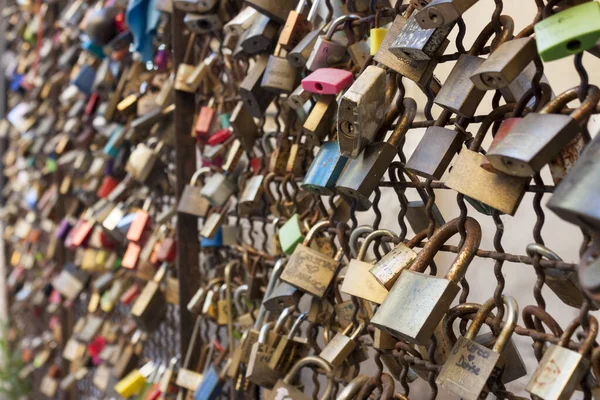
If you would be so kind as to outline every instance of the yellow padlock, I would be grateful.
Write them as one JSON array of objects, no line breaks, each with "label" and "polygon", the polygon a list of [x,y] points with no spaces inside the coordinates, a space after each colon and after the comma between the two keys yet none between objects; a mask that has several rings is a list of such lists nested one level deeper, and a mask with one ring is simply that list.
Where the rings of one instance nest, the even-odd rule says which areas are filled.
[{"label": "yellow padlock", "polygon": [[133,370],[115,385],[115,391],[125,398],[128,398],[136,394],[145,386],[147,379],[152,373],[155,367],[153,362],[149,362],[139,369]]},{"label": "yellow padlock", "polygon": [[372,28],[370,31],[370,55],[373,56],[376,54],[382,42],[388,31],[388,28]]}]

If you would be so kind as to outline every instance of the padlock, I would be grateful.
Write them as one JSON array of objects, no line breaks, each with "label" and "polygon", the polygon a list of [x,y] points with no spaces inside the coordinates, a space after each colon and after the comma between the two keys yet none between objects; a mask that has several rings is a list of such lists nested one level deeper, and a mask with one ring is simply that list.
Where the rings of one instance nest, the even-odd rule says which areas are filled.
[{"label": "padlock", "polygon": [[546,206],[564,220],[586,229],[596,232],[600,230],[600,215],[594,201],[590,201],[600,192],[598,187],[597,180],[600,171],[597,165],[600,158],[600,137],[597,136],[588,144],[579,158],[567,175],[555,189],[553,194]]},{"label": "padlock", "polygon": [[308,170],[301,185],[302,189],[312,194],[323,196],[332,196],[335,192],[335,185],[349,158],[340,154],[340,145],[336,140],[323,143]]},{"label": "padlock", "polygon": [[448,35],[453,28],[453,24],[444,25],[430,29],[424,29],[419,26],[415,16],[410,16],[399,32],[398,36],[393,40],[388,49],[390,52],[398,57],[408,58],[417,61],[427,61],[435,57],[439,50],[443,45]]},{"label": "padlock", "polygon": [[245,150],[249,152],[253,150],[255,140],[256,140],[259,135],[258,129],[254,121],[251,113],[247,107],[245,107],[243,102],[238,102],[231,114],[230,120],[231,128],[230,128],[235,136],[241,143]]},{"label": "padlock", "polygon": [[358,327],[354,328],[353,325],[349,325],[344,331],[335,335],[325,346],[318,356],[329,363],[335,369],[341,366],[343,363],[357,347],[357,339],[362,335],[365,325],[364,320],[360,320]]},{"label": "padlock", "polygon": [[149,143],[150,145],[154,144],[154,148],[148,146],[143,143],[139,143],[132,152],[127,161],[125,169],[136,181],[143,183],[147,181],[155,167],[158,168],[157,164],[159,151],[160,152],[164,145],[164,141],[154,141],[153,143]]},{"label": "padlock", "polygon": [[241,194],[238,201],[238,208],[240,215],[250,215],[262,202],[264,175],[254,175],[247,179],[245,183],[244,189]]},{"label": "padlock", "polygon": [[353,80],[353,74],[349,71],[336,68],[329,68],[321,67],[304,78],[301,83],[304,89],[312,93],[324,95],[335,95],[337,94],[351,85]]},{"label": "padlock", "polygon": [[262,78],[260,86],[264,89],[268,91],[280,94],[284,93],[288,94],[292,92],[298,83],[299,76],[297,68],[291,65],[289,61],[283,56],[281,47],[277,47],[273,55],[270,55]]},{"label": "padlock", "polygon": [[[422,274],[441,245],[458,232],[459,219],[452,220],[437,230],[417,257],[409,270],[404,270],[391,289],[388,295],[373,317],[371,322],[374,326],[409,342],[425,346],[455,297],[459,290],[458,283],[465,273],[479,246],[481,238],[481,228],[477,221],[469,217],[465,222],[466,238],[454,263],[443,278]],[[427,292],[427,297],[419,296],[423,292]]]},{"label": "padlock", "polygon": [[480,398],[482,392],[486,393],[486,386],[488,378],[493,374],[499,360],[513,332],[518,320],[518,306],[516,300],[509,296],[503,295],[502,299],[507,309],[507,319],[494,345],[491,350],[476,342],[475,338],[490,311],[495,307],[495,299],[491,298],[479,309],[465,336],[458,339],[435,382],[445,389],[467,400],[474,400]]},{"label": "padlock", "polygon": [[386,74],[382,68],[375,66],[368,66],[359,76],[349,89],[344,94],[340,100],[337,116],[338,139],[340,146],[341,153],[345,156],[356,158],[368,143],[372,142],[383,120],[385,113],[385,98],[381,94],[385,92],[386,80]]},{"label": "padlock", "polygon": [[600,38],[600,26],[597,24],[600,17],[600,4],[595,2],[581,4],[565,9],[534,24],[534,30],[536,37],[536,41],[538,52],[543,61],[551,61],[566,57],[572,54],[580,53],[590,48],[594,47]]},{"label": "padlock", "polygon": [[256,10],[281,24],[285,22],[287,18],[289,13],[294,10],[297,0],[285,0],[281,1],[265,0],[248,0],[247,3],[248,5]]},{"label": "padlock", "polygon": [[296,247],[304,240],[304,235],[302,232],[298,214],[294,214],[286,223],[282,225],[278,232],[278,235],[281,247],[284,253],[290,255],[294,252]]},{"label": "padlock", "polygon": [[240,85],[239,92],[247,111],[255,118],[261,118],[269,105],[275,97],[275,93],[264,90],[260,84],[267,66],[268,58],[262,56],[258,56],[255,63],[248,71],[248,73]]},{"label": "padlock", "polygon": [[527,66],[537,57],[537,53],[535,45],[536,40],[529,37],[510,40],[501,44],[471,75],[471,79],[477,88],[483,90],[494,90],[504,88],[514,81]]},{"label": "padlock", "polygon": [[[219,210],[213,211],[206,219],[200,231],[201,238],[212,239],[219,233],[222,235],[222,226],[225,220],[228,207],[226,206]],[[223,245],[221,235],[221,246]],[[206,244],[203,246],[206,247]]]},{"label": "padlock", "polygon": [[216,109],[211,105],[211,101],[207,106],[202,106],[198,115],[194,128],[195,133],[195,137],[199,140],[206,140],[212,132],[212,128],[215,120]]},{"label": "padlock", "polygon": [[[516,124],[522,120],[522,118],[507,118],[502,121],[488,149],[488,152],[492,150],[499,143],[506,137]],[[492,166],[486,158],[481,165],[482,168],[490,172],[497,172]]]},{"label": "padlock", "polygon": [[486,92],[476,88],[470,77],[486,59],[467,54],[464,54],[460,56],[442,87],[434,100],[436,104],[461,116],[469,118],[473,117],[478,106]]},{"label": "padlock", "polygon": [[272,370],[279,371],[286,374],[296,362],[307,355],[308,349],[308,343],[306,339],[297,337],[302,323],[307,317],[308,313],[306,312],[299,315],[294,322],[287,336],[282,336],[277,344],[269,361],[268,365]]},{"label": "padlock", "polygon": [[163,263],[151,281],[147,282],[144,288],[133,305],[130,312],[133,318],[137,322],[138,326],[148,332],[154,331],[163,320],[167,309],[167,305],[164,293],[160,287],[160,283],[166,276],[168,264]]},{"label": "padlock", "polygon": [[346,46],[336,42],[332,39],[336,29],[339,25],[348,21],[353,21],[359,19],[359,17],[355,15],[345,15],[337,18],[329,27],[326,35],[319,35],[306,62],[306,68],[310,71],[315,71],[321,68],[326,68],[338,63],[346,56],[347,50]]},{"label": "padlock", "polygon": [[335,119],[337,107],[337,103],[334,95],[320,95],[316,103],[312,108],[302,127],[304,134],[306,135],[307,141],[310,145],[319,145],[329,135],[332,123]]},{"label": "padlock", "polygon": [[363,299],[380,305],[388,294],[388,289],[383,286],[369,271],[373,265],[369,262],[364,261],[369,244],[376,238],[385,236],[393,238],[398,238],[390,231],[381,229],[375,230],[368,235],[363,242],[356,258],[351,259],[345,274],[340,290],[343,293]]},{"label": "padlock", "polygon": [[217,317],[217,325],[224,326],[228,324],[230,319],[235,317],[229,315],[229,311],[231,308],[229,303],[226,298],[227,284],[222,284],[219,290],[219,299],[217,303],[218,316]]},{"label": "padlock", "polygon": [[257,54],[268,51],[275,39],[279,26],[276,22],[264,15],[259,14],[255,19],[250,27],[244,33],[240,40],[240,44],[244,52],[249,55]]},{"label": "padlock", "polygon": [[[545,279],[545,283],[560,299],[563,303],[575,308],[580,308],[585,300],[584,296],[579,285],[579,280],[575,271],[565,271],[553,268],[544,268]],[[536,256],[543,257],[555,261],[562,261],[562,259],[554,252],[548,248],[538,243],[533,243],[526,246],[527,254],[532,258]],[[590,309],[595,310],[598,308],[594,305],[590,303]]]},{"label": "padlock", "polygon": [[581,344],[577,353],[567,347],[574,332],[580,325],[579,318],[571,322],[565,331],[557,345],[552,344],[545,352],[525,389],[529,393],[545,400],[569,399],[586,374],[590,365],[587,355],[591,350],[598,331],[598,323],[595,317],[590,315],[588,331],[585,339]]},{"label": "padlock", "polygon": [[333,388],[332,377],[332,369],[330,365],[321,358],[314,356],[308,356],[297,362],[282,380],[278,380],[272,390],[265,392],[265,400],[277,400],[281,396],[284,398],[291,398],[299,400],[307,400],[311,398],[303,393],[297,388],[293,384],[303,367],[313,365],[324,371],[324,373],[327,377],[327,384],[321,397],[320,400],[326,400],[331,398]]},{"label": "padlock", "polygon": [[390,290],[402,272],[410,267],[418,255],[412,248],[417,243],[426,237],[426,227],[406,244],[400,242],[389,252],[384,255],[380,260],[375,263],[369,271],[376,280],[388,290]]},{"label": "padlock", "polygon": [[461,16],[464,13],[475,4],[477,0],[433,0],[415,13],[415,18],[417,22],[422,29],[430,29],[447,25],[449,25],[457,21]]},{"label": "padlock", "polygon": [[278,43],[283,49],[290,50],[293,48],[299,43],[301,39],[311,31],[313,27],[311,22],[308,18],[308,14],[305,10],[307,4],[307,0],[300,0],[295,9],[290,11],[287,16],[286,20],[278,39]]},{"label": "padlock", "polygon": [[186,13],[184,18],[184,22],[186,26],[192,33],[197,34],[205,34],[221,30],[222,26],[222,22],[218,14],[202,14],[190,13]]},{"label": "padlock", "polygon": [[543,166],[550,162],[579,132],[580,124],[588,118],[590,112],[600,100],[600,90],[594,86],[590,86],[587,97],[580,107],[568,115],[553,114],[549,113],[570,98],[566,96],[559,96],[546,105],[539,113],[530,113],[511,130],[509,134],[485,156],[495,169],[509,175],[521,177],[529,177],[539,172]]},{"label": "padlock", "polygon": [[89,279],[89,274],[76,268],[74,264],[68,263],[63,268],[61,272],[53,279],[52,284],[53,288],[59,291],[61,295],[70,300],[75,300],[81,292]]},{"label": "padlock", "polygon": [[470,149],[464,148],[459,154],[451,170],[445,185],[454,190],[506,214],[514,215],[522,199],[530,179],[509,176],[502,174],[493,173],[481,168],[481,164],[486,160],[486,156]]},{"label": "padlock", "polygon": [[283,371],[269,368],[269,362],[281,337],[279,333],[282,325],[287,319],[291,313],[291,309],[286,307],[286,311],[281,314],[277,321],[276,326],[273,330],[274,336],[269,335],[270,331],[273,326],[272,322],[262,326],[257,342],[252,345],[250,356],[246,372],[246,379],[263,387],[269,388],[273,386],[277,380],[283,375]]},{"label": "padlock", "polygon": [[364,151],[355,159],[350,161],[342,173],[336,185],[336,189],[339,193],[357,201],[357,210],[367,210],[371,205],[369,198],[373,192],[378,186],[379,182],[397,154],[397,146],[402,140],[412,123],[416,114],[416,104],[414,100],[410,98],[405,98],[403,102],[404,110],[402,115],[393,132],[386,142],[373,143],[365,147]]},{"label": "padlock", "polygon": [[130,241],[137,242],[141,240],[144,233],[150,222],[150,217],[147,209],[139,209],[135,212],[135,216],[127,232],[126,238]]},{"label": "padlock", "polygon": [[154,371],[156,367],[151,360],[139,369],[135,369],[117,383],[114,388],[117,393],[125,398],[131,397],[141,391],[150,376]]},{"label": "padlock", "polygon": [[267,311],[278,312],[288,307],[297,306],[301,297],[303,296],[304,292],[285,282],[280,282],[269,295],[265,295],[262,304]]},{"label": "padlock", "polygon": [[177,9],[181,10],[185,12],[194,13],[204,13],[208,12],[216,6],[217,2],[216,0],[173,0],[173,6]]},{"label": "padlock", "polygon": [[236,186],[228,177],[221,173],[215,173],[207,178],[204,185],[200,191],[200,195],[208,199],[209,202],[215,207],[223,207],[227,201],[236,191]]},{"label": "padlock", "polygon": [[178,212],[199,217],[205,217],[210,206],[210,203],[207,198],[201,195],[202,187],[197,184],[200,177],[205,173],[210,172],[210,168],[201,168],[194,173],[188,185],[186,185],[179,201],[177,209]]},{"label": "padlock", "polygon": [[464,134],[458,129],[451,130],[443,127],[447,122],[451,114],[449,111],[443,111],[435,125],[427,128],[423,137],[406,163],[406,169],[420,176],[430,179],[440,180],[454,157],[461,148],[464,141]]},{"label": "padlock", "polygon": [[324,254],[310,248],[309,246],[316,235],[321,231],[330,227],[331,223],[328,221],[321,221],[313,226],[302,243],[297,245],[292,254],[281,275],[280,279],[316,297],[321,298],[325,295],[335,276],[340,263],[342,253],[339,251],[334,260]]}]

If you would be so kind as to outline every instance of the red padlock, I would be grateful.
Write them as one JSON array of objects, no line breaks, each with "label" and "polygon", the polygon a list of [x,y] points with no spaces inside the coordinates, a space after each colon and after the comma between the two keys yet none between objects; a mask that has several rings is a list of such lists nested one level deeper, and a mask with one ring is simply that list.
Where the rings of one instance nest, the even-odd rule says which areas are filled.
[{"label": "red padlock", "polygon": [[86,105],[85,111],[86,115],[91,115],[95,110],[99,102],[99,97],[98,93],[94,92],[90,96]]},{"label": "red padlock", "polygon": [[121,295],[120,300],[122,304],[127,305],[132,303],[134,299],[138,296],[140,292],[140,287],[136,284],[134,284],[131,286]]},{"label": "red padlock", "polygon": [[336,94],[340,92],[351,85],[353,81],[353,74],[350,72],[345,70],[333,68],[320,68],[315,71],[303,79],[301,83],[303,89],[309,92],[319,94]]},{"label": "red padlock", "polygon": [[134,269],[136,265],[140,255],[141,251],[141,246],[133,242],[129,242],[128,246],[124,255],[121,263],[122,267],[130,269]]},{"label": "red padlock", "polygon": [[103,179],[101,184],[96,194],[99,198],[107,198],[114,188],[119,184],[118,180],[111,176],[105,176]]},{"label": "red padlock", "polygon": [[149,220],[149,213],[139,208],[136,212],[135,218],[131,224],[127,233],[126,238],[131,241],[135,242],[139,241],[142,237],[144,231]]},{"label": "red padlock", "polygon": [[232,135],[232,131],[228,128],[224,128],[216,132],[212,135],[210,137],[207,142],[208,145],[214,146],[222,143],[229,139]]},{"label": "red padlock", "polygon": [[174,238],[168,237],[161,242],[157,252],[157,258],[158,262],[171,262],[175,261],[176,255],[176,242]]},{"label": "red padlock", "polygon": [[214,119],[216,111],[213,107],[203,106],[200,110],[198,117],[196,121],[195,128],[196,137],[198,140],[205,139],[209,135]]}]

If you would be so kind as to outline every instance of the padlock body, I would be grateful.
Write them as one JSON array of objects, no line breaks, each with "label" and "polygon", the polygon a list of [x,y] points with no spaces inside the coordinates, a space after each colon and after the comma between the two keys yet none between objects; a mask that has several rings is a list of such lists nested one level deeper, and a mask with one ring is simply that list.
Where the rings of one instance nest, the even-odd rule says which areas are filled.
[{"label": "padlock body", "polygon": [[302,80],[302,87],[309,92],[317,94],[334,95],[351,85],[353,80],[353,75],[350,71],[334,68],[319,68],[303,79]]},{"label": "padlock body", "polygon": [[470,77],[485,60],[485,59],[471,55],[463,54],[458,59],[447,79],[434,100],[436,104],[463,117],[472,118],[484,95],[485,91],[478,89],[471,80]]},{"label": "padlock body", "polygon": [[456,191],[472,198],[504,213],[514,215],[521,201],[528,183],[530,179],[509,176],[502,174],[498,174],[487,171],[480,167],[485,158],[482,154],[466,149],[462,149],[450,172],[449,176],[445,184],[450,188]]},{"label": "padlock body", "polygon": [[476,342],[460,336],[443,366],[435,382],[443,388],[466,400],[477,400],[485,387],[487,380],[490,376],[501,354],[493,352],[493,351]]},{"label": "padlock body", "polygon": [[402,28],[394,41],[390,45],[389,50],[398,57],[405,57],[417,61],[427,61],[434,57],[446,39],[453,25],[449,25],[437,28],[429,29],[424,29],[420,27],[414,16],[411,16]]},{"label": "padlock body", "polygon": [[389,290],[396,281],[402,272],[410,267],[417,256],[417,253],[403,243],[398,243],[390,252],[386,254],[370,268],[369,273],[382,285]]},{"label": "padlock body", "polygon": [[368,271],[372,268],[372,264],[354,259],[352,259],[349,264],[345,276],[348,279],[344,279],[340,288],[341,292],[379,304],[383,302],[388,294],[388,290]]},{"label": "padlock body", "polygon": [[286,383],[281,379],[276,382],[274,387],[270,390],[266,390],[264,394],[265,400],[278,400],[282,399],[305,400],[309,400],[312,398],[305,394],[298,389],[292,385]]},{"label": "padlock body", "polygon": [[591,201],[588,199],[597,199],[600,193],[600,136],[596,136],[587,146],[569,173],[556,188],[547,206],[561,218],[565,220],[587,229],[600,230],[600,212],[595,201]]},{"label": "padlock body", "polygon": [[395,336],[414,344],[427,345],[435,329],[449,308],[452,302],[460,290],[457,284],[449,280],[408,270],[402,273],[390,291],[388,295],[371,320],[371,324]]},{"label": "padlock body", "polygon": [[196,216],[199,217],[204,217],[208,211],[209,206],[210,208],[210,203],[207,198],[203,197],[201,194],[201,190],[202,188],[198,186],[186,185],[183,192],[179,202],[177,210],[178,212]]},{"label": "padlock body", "polygon": [[545,400],[568,400],[575,390],[589,367],[589,361],[580,354],[574,351],[552,344],[545,352],[536,369],[531,379],[525,387],[526,391]]},{"label": "padlock body", "polygon": [[339,367],[350,355],[356,347],[356,342],[342,333],[337,333],[322,350],[319,356],[329,363],[335,368]]},{"label": "padlock body", "polygon": [[509,175],[521,177],[528,177],[534,175],[568,144],[579,131],[579,125],[574,119],[566,115],[530,113],[521,121],[512,128],[509,134],[488,153],[486,157],[495,169]]},{"label": "padlock body", "polygon": [[286,58],[270,55],[266,68],[261,81],[261,87],[269,91],[277,93],[284,93],[288,94],[292,92],[297,85],[298,79],[298,69],[291,65]]},{"label": "padlock body", "polygon": [[347,48],[344,46],[331,40],[327,40],[323,34],[317,38],[313,48],[306,62],[306,68],[311,71],[315,71],[321,68],[326,68],[339,62],[345,57]]},{"label": "padlock body", "polygon": [[303,131],[307,138],[307,143],[314,145],[318,145],[325,140],[330,131],[331,125],[335,118],[337,106],[337,103],[334,95],[320,95],[318,100],[311,110],[302,127]]},{"label": "padlock body", "polygon": [[338,262],[324,254],[299,243],[280,276],[281,280],[290,284],[316,297],[321,298],[325,295],[336,273],[339,266]]},{"label": "padlock body", "polygon": [[205,184],[201,190],[201,195],[207,198],[212,205],[216,207],[222,207],[230,196],[234,193],[236,188],[235,184],[228,179],[224,174],[216,174],[207,178]]},{"label": "padlock body", "polygon": [[597,23],[600,18],[600,3],[596,2],[589,2],[565,9],[535,24],[534,27],[538,52],[543,61],[551,61],[565,57],[585,50],[594,47],[600,38],[600,24]]},{"label": "padlock body", "polygon": [[339,177],[347,162],[348,158],[340,154],[339,145],[337,141],[330,141],[322,144],[320,149],[310,166],[301,186],[303,190],[313,194],[329,196],[334,195],[335,185]]},{"label": "padlock body", "polygon": [[461,132],[440,127],[435,126],[428,127],[423,137],[419,143],[406,164],[406,168],[418,175],[430,179],[440,180],[452,160],[463,144],[464,136]]}]

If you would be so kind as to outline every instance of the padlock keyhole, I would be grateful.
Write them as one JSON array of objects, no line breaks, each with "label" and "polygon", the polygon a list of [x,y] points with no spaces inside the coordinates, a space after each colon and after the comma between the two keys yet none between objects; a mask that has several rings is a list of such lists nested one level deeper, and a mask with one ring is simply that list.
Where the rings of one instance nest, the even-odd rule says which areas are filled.
[{"label": "padlock keyhole", "polygon": [[322,91],[323,89],[323,87],[321,83],[317,82],[316,84],[315,82],[315,89],[318,91]]},{"label": "padlock keyhole", "polygon": [[581,45],[581,43],[579,40],[575,39],[570,41],[567,44],[567,49],[571,51],[575,51],[580,49]]}]

